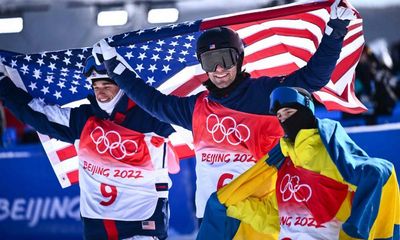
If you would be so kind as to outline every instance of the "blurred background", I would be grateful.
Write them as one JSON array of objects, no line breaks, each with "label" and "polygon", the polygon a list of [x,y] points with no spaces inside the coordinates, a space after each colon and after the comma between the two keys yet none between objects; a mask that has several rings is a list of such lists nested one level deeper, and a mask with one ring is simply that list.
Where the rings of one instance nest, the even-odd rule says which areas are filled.
[{"label": "blurred background", "polygon": [[[21,53],[33,53],[71,48],[91,47],[94,43],[103,38],[121,33],[168,24],[194,20],[241,11],[279,5],[294,2],[287,0],[164,0],[0,0],[0,49]],[[1,138],[0,159],[1,163],[0,186],[0,239],[82,239],[79,211],[79,190],[76,185],[65,189],[61,188],[47,159],[35,131],[15,119],[0,103],[0,134]],[[317,106],[317,116],[331,118],[341,122],[354,140],[372,156],[385,158],[395,163],[398,173],[400,169],[396,157],[396,150],[400,148],[400,108],[398,99],[400,95],[400,34],[398,30],[400,23],[400,0],[350,0],[363,17],[366,46],[356,71],[355,91],[360,100],[369,108],[368,112],[356,116],[334,111],[327,112],[322,106]],[[198,225],[195,219],[193,197],[195,180],[193,159],[186,159],[181,162],[181,173],[171,176],[175,185],[171,190],[171,216],[170,239],[194,239]]]}]

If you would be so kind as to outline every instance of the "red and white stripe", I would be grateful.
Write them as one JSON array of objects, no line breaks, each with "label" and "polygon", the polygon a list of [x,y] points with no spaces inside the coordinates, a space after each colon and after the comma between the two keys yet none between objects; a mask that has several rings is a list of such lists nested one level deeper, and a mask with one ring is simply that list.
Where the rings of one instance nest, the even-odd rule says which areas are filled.
[{"label": "red and white stripe", "polygon": [[313,94],[319,101],[325,105],[328,110],[340,110],[355,114],[363,112],[368,109],[359,101],[355,95],[354,88],[355,69],[361,55],[364,45],[364,40],[362,26],[362,19],[357,19],[350,23],[348,34],[346,35],[341,54],[336,66],[337,66],[332,75],[331,80],[324,88]]},{"label": "red and white stripe", "polygon": [[46,135],[38,134],[40,139],[43,147],[48,157],[52,167],[60,184],[63,189],[79,182],[78,175],[79,160],[77,156],[77,152],[73,144],[67,143],[54,139],[50,138]]}]

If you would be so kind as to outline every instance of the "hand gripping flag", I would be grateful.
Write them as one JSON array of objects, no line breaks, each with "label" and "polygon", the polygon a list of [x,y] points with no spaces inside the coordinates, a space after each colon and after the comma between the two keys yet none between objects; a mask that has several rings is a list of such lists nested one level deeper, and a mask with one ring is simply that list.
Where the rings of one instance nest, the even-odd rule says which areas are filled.
[{"label": "hand gripping flag", "polygon": [[[245,53],[244,66],[254,78],[262,75],[273,76],[289,74],[305,65],[316,50],[322,38],[329,15],[331,0],[317,2],[285,5],[222,16],[195,21],[169,25],[120,34],[107,39],[110,45],[116,47],[118,52],[144,81],[166,94],[184,96],[193,94],[204,89],[201,84],[207,78],[195,56],[196,40],[202,31],[219,26],[227,26],[237,31],[245,43]],[[29,92],[32,96],[42,99],[47,103],[71,106],[70,103],[78,104],[91,92],[90,83],[86,81],[81,72],[85,59],[91,52],[91,48],[84,48],[50,52],[4,57],[4,64],[11,79],[20,87]],[[337,66],[328,85],[313,95],[330,110],[336,109],[352,113],[357,113],[367,110],[354,95],[354,71],[363,48],[362,19],[351,21]],[[77,165],[76,153],[71,145],[41,136],[44,148],[63,187],[68,186],[77,181]],[[186,156],[190,156],[187,147],[180,145],[179,149]],[[71,165],[68,160],[73,160]]]}]

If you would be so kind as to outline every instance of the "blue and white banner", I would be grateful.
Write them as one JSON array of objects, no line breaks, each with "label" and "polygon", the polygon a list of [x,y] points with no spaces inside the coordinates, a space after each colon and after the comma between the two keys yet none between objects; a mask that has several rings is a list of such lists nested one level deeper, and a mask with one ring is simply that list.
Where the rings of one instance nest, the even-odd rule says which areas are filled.
[{"label": "blue and white banner", "polygon": [[45,153],[40,145],[29,145],[25,146],[19,146],[14,148],[0,149],[0,158],[2,169],[0,176],[0,227],[1,239],[82,239],[82,228],[80,219],[79,202],[79,188],[77,184],[67,189],[61,188],[56,177],[53,173],[52,168],[48,161]]},{"label": "blue and white banner", "polygon": [[[79,208],[79,186],[76,184],[64,189],[60,186],[41,144],[34,145],[23,145],[7,148],[0,148],[1,171],[0,176],[0,240],[38,239],[45,240],[69,240],[82,239],[83,234]],[[180,165],[182,169],[181,173],[171,175],[173,186],[170,192],[170,236],[193,235],[197,225],[194,215],[194,206],[193,201],[195,180],[194,171],[194,159],[182,160]]]}]

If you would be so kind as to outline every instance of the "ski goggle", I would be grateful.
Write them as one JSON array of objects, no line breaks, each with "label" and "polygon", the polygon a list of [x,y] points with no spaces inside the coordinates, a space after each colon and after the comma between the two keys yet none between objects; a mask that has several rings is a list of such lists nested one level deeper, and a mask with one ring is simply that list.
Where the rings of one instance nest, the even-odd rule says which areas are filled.
[{"label": "ski goggle", "polygon": [[280,87],[273,90],[273,91],[270,96],[270,107],[269,112],[273,114],[276,114],[278,109],[285,107],[289,107],[294,105],[292,104],[299,104],[304,106],[308,108],[314,113],[315,109],[313,101],[308,97],[304,96],[295,89],[294,88],[286,87]]},{"label": "ski goggle", "polygon": [[105,75],[107,74],[107,72],[104,65],[103,64],[99,65],[97,65],[93,56],[89,56],[86,61],[85,67],[84,68],[82,72],[85,77],[89,77],[93,71],[96,71],[98,74]]},{"label": "ski goggle", "polygon": [[239,57],[237,53],[234,49],[230,48],[221,48],[223,49],[218,49],[205,52],[200,55],[200,58],[202,69],[207,72],[213,72],[217,69],[217,65],[219,65],[225,69],[229,69],[236,65]]}]

